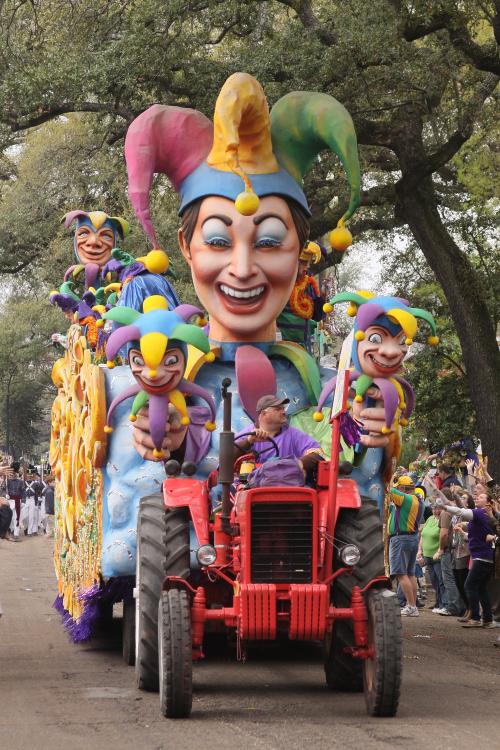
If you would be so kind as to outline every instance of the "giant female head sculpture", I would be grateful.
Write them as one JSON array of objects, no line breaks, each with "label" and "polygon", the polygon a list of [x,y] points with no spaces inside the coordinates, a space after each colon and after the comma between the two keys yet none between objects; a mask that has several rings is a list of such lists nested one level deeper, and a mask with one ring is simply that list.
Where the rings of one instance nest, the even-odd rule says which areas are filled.
[{"label": "giant female head sculpture", "polygon": [[193,280],[199,299],[210,315],[210,336],[219,341],[262,341],[275,339],[275,320],[287,302],[296,279],[299,253],[308,237],[309,207],[302,188],[302,179],[320,152],[329,148],[340,157],[350,182],[350,203],[340,222],[341,228],[359,204],[360,176],[355,133],[351,118],[343,106],[330,96],[312,92],[294,92],[280,99],[270,113],[261,85],[248,74],[236,73],[226,81],[217,100],[213,123],[200,112],[176,107],[154,105],[132,122],[126,137],[125,152],[129,177],[129,198],[154,247],[158,245],[149,210],[149,194],[154,174],[160,172],[167,175],[180,196],[181,228],[178,235],[181,251],[191,268]]}]

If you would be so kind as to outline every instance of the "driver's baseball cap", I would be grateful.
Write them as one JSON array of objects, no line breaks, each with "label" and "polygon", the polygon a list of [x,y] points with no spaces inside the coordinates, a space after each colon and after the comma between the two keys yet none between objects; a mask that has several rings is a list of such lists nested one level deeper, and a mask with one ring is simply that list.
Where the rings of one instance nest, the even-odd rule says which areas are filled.
[{"label": "driver's baseball cap", "polygon": [[265,395],[260,398],[257,403],[256,408],[256,413],[259,414],[264,410],[268,408],[278,406],[282,406],[286,405],[290,403],[290,398],[281,398],[281,399],[274,395]]}]

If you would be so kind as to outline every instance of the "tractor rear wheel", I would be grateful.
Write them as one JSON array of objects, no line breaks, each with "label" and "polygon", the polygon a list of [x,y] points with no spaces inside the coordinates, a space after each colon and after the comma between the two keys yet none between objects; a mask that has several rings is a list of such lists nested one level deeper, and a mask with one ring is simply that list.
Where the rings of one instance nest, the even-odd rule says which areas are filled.
[{"label": "tractor rear wheel", "polygon": [[187,592],[176,589],[162,592],[159,604],[158,621],[159,677],[160,707],[162,714],[168,718],[185,718],[190,715],[192,704],[192,649],[190,603]]},{"label": "tractor rear wheel", "polygon": [[[332,601],[336,607],[350,607],[352,589],[355,584],[362,588],[373,578],[384,574],[384,549],[381,517],[377,504],[370,499],[362,498],[362,505],[358,510],[344,509],[340,510],[335,530],[335,540],[338,545],[355,544],[360,552],[360,562],[354,567],[352,575],[341,575],[335,581],[332,587]],[[325,672],[327,685],[330,689],[349,692],[361,692],[363,688],[363,666],[360,660],[345,652],[345,648],[354,645],[353,623],[349,620],[338,620],[334,623],[332,632],[325,641]],[[343,564],[336,553],[334,561],[334,569],[342,568]]]},{"label": "tractor rear wheel", "polygon": [[139,507],[137,533],[136,592],[135,671],[138,689],[150,691],[158,691],[158,632],[157,627],[158,607],[164,576],[164,558],[165,508],[162,494],[158,494],[142,498]]},{"label": "tractor rear wheel", "polygon": [[122,653],[125,663],[130,666],[134,666],[135,662],[135,619],[136,615],[135,606],[135,602],[133,598],[128,598],[123,601],[122,637]]},{"label": "tractor rear wheel", "polygon": [[368,713],[372,716],[395,716],[399,700],[402,664],[402,627],[399,607],[395,594],[387,590],[373,590],[368,592],[365,600],[368,612],[368,641],[375,651],[373,657],[363,661],[363,677],[365,698]]}]

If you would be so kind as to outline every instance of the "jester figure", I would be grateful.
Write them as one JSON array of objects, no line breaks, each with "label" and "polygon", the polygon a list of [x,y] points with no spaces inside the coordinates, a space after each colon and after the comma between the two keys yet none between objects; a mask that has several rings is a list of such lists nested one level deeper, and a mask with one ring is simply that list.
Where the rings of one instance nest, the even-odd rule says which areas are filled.
[{"label": "jester figure", "polygon": [[128,388],[113,400],[108,410],[106,433],[112,433],[111,419],[115,408],[125,400],[134,396],[134,400],[129,418],[133,423],[137,418],[137,412],[147,404],[149,408],[149,421],[152,440],[155,444],[154,455],[156,459],[166,458],[162,448],[169,419],[169,406],[172,405],[181,416],[181,424],[187,426],[190,422],[185,399],[186,394],[198,396],[208,404],[211,418],[205,422],[205,429],[211,432],[215,429],[215,407],[211,395],[195,384],[187,382],[183,377],[187,362],[187,343],[204,353],[206,361],[210,362],[214,359],[207,337],[198,326],[189,324],[187,320],[200,310],[189,305],[182,305],[169,312],[166,298],[153,296],[145,300],[142,314],[131,308],[121,307],[115,308],[104,314],[104,319],[116,321],[122,326],[113,332],[106,343],[107,366],[112,370],[118,352],[126,343],[128,350],[128,361],[137,385]]},{"label": "jester figure", "polygon": [[[70,266],[65,273],[63,285],[59,290],[60,298],[55,291],[50,296],[52,304],[59,305],[66,313],[69,306],[68,295],[78,296],[75,289],[76,283],[83,279],[83,293],[89,290],[95,293],[97,289],[104,287],[113,280],[109,274],[119,268],[120,273],[119,284],[107,292],[119,293],[121,302],[118,297],[111,302],[132,307],[140,312],[144,299],[148,296],[159,294],[167,299],[170,309],[180,304],[172,286],[165,276],[170,271],[168,255],[156,247],[146,255],[136,259],[123,251],[119,246],[129,233],[129,223],[122,217],[109,215],[102,211],[92,211],[74,210],[64,216],[64,225],[67,229],[76,221],[76,228],[73,241],[74,252],[77,263]],[[123,273],[126,268],[129,272]]]},{"label": "jester figure", "polygon": [[[218,412],[216,422],[221,424],[220,382],[229,376],[233,384],[233,427],[237,433],[255,422],[255,406],[260,396],[274,393],[291,401],[288,411],[291,423],[314,432],[328,451],[330,441],[328,426],[314,424],[311,417],[324,383],[331,379],[333,373],[320,370],[310,355],[297,342],[277,341],[277,318],[286,306],[297,280],[300,253],[308,241],[310,211],[301,181],[321,150],[335,151],[344,166],[351,188],[349,204],[335,232],[345,235],[344,223],[359,205],[360,175],[355,132],[351,118],[343,106],[329,95],[298,91],[279,99],[270,113],[261,85],[247,73],[236,73],[226,81],[217,99],[213,123],[201,112],[175,107],[155,105],[134,120],[126,137],[125,150],[129,179],[129,198],[147,234],[156,242],[149,209],[149,190],[156,172],[166,173],[180,196],[179,246],[191,270],[193,281],[201,305],[209,314],[211,348],[217,360],[209,368],[194,359],[188,377],[214,395]],[[370,413],[370,428],[364,436],[355,475],[363,494],[380,501],[383,494],[382,466],[389,437],[382,434],[386,416],[380,399]],[[146,459],[154,459],[154,445],[148,432],[147,415],[143,409],[133,427],[136,450]],[[218,464],[218,431],[214,431],[207,454],[198,465],[198,477],[206,477]],[[181,430],[170,433],[165,450],[176,450],[186,437]]]},{"label": "jester figure", "polygon": [[310,264],[317,264],[327,252],[318,243],[308,242],[299,255],[299,261],[297,278],[289,300],[285,308],[278,318],[277,324],[284,340],[297,342],[303,346],[311,353],[312,347],[311,337],[316,327],[317,323],[324,319],[325,315],[323,308],[324,300],[314,276],[309,273]]},{"label": "jester figure", "polygon": [[[382,434],[390,436],[390,456],[399,456],[399,427],[407,425],[413,410],[414,398],[411,386],[400,374],[404,358],[417,332],[418,320],[425,321],[432,333],[427,339],[428,344],[434,346],[439,342],[433,317],[429,312],[419,308],[412,308],[406,299],[388,296],[377,296],[373,293],[361,290],[357,292],[345,292],[335,295],[329,303],[325,304],[325,311],[330,312],[335,304],[349,302],[347,314],[354,318],[354,330],[350,379],[353,390],[352,396],[358,408],[366,407],[368,412],[373,401],[371,397],[375,392],[382,395],[384,405],[385,423],[381,429]],[[314,417],[317,421],[323,421],[322,408],[335,387],[335,377],[323,388]]]}]

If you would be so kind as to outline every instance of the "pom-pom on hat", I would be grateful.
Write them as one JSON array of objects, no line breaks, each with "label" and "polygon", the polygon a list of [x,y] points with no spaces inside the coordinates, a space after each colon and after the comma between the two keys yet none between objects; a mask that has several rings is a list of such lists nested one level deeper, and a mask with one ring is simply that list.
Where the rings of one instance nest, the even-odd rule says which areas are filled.
[{"label": "pom-pom on hat", "polygon": [[125,151],[129,180],[129,197],[136,213],[154,246],[158,245],[150,214],[149,194],[154,174],[158,172],[166,174],[181,197],[180,214],[194,201],[212,195],[224,197],[234,201],[237,209],[246,216],[256,212],[261,196],[276,195],[293,199],[309,214],[308,204],[302,189],[302,180],[319,153],[324,150],[334,151],[341,160],[350,183],[350,199],[348,208],[340,221],[340,225],[353,214],[360,201],[360,172],[354,124],[347,110],[331,96],[314,92],[295,92],[281,98],[269,113],[265,94],[256,79],[245,73],[234,73],[225,83],[216,102],[213,125],[203,114],[194,110],[155,104],[135,119],[129,128],[125,142]]}]

